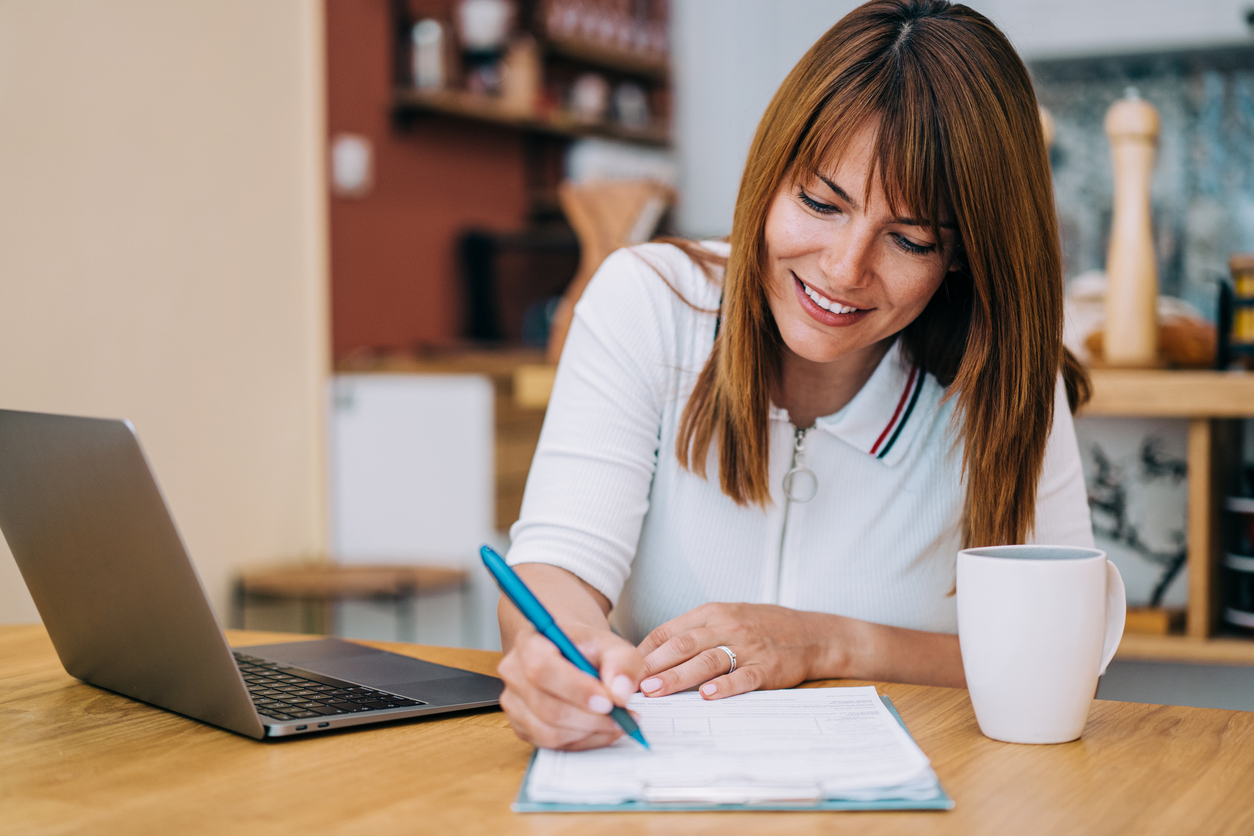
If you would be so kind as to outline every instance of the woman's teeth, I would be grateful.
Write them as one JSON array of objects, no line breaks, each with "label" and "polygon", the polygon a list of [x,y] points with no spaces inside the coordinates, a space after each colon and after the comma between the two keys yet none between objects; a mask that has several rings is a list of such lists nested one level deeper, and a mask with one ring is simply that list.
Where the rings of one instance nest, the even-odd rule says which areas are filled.
[{"label": "woman's teeth", "polygon": [[847,314],[860,310],[854,307],[841,305],[832,301],[812,290],[809,286],[802,282],[803,288],[808,297],[820,307],[835,313],[842,314]]}]

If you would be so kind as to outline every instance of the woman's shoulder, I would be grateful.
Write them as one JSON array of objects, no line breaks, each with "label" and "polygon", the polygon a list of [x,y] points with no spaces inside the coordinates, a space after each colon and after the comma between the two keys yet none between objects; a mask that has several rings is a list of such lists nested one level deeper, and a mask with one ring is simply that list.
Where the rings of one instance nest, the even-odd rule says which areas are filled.
[{"label": "woman's shoulder", "polygon": [[585,295],[587,301],[613,305],[629,304],[632,297],[639,303],[646,303],[663,308],[670,308],[677,305],[690,311],[712,314],[717,311],[721,297],[722,266],[729,250],[729,245],[720,241],[686,242],[683,246],[665,242],[648,243],[620,249],[606,259],[589,285]]}]

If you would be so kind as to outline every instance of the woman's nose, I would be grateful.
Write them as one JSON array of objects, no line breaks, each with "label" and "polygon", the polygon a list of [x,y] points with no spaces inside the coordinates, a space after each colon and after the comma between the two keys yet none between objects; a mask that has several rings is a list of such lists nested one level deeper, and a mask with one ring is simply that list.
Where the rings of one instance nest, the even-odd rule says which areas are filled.
[{"label": "woman's nose", "polygon": [[825,247],[820,262],[821,268],[834,287],[862,287],[869,283],[874,273],[873,258],[874,235],[871,231],[859,229],[855,226],[839,231]]}]

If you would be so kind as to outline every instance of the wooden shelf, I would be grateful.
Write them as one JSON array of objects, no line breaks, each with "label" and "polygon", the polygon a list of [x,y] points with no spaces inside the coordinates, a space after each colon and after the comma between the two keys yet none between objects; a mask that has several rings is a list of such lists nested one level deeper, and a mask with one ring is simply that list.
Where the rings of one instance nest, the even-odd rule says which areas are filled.
[{"label": "wooden shelf", "polygon": [[1243,372],[1098,369],[1092,369],[1093,399],[1080,413],[1084,416],[1110,416],[1180,418],[1188,420],[1187,561],[1189,592],[1184,636],[1124,635],[1119,657],[1229,664],[1254,664],[1254,639],[1215,636],[1221,607],[1218,569],[1222,555],[1220,508],[1224,496],[1236,489],[1241,451],[1239,419],[1254,417],[1254,374]]},{"label": "wooden shelf", "polygon": [[598,137],[655,147],[668,147],[670,143],[669,131],[664,128],[651,128],[637,131],[608,123],[584,123],[561,115],[548,118],[506,109],[494,98],[455,91],[425,91],[409,88],[400,88],[395,92],[394,106],[397,114],[406,118],[423,115],[439,115],[482,122],[522,131],[572,138]]},{"label": "wooden shelf", "polygon": [[399,352],[386,354],[366,354],[346,357],[336,364],[335,373],[456,374],[479,374],[509,382],[519,367],[543,364],[544,350],[539,348],[518,348],[496,349],[474,347],[460,348],[449,347],[433,349],[417,354]]},{"label": "wooden shelf", "polygon": [[548,364],[525,364],[518,367],[514,372],[513,386],[515,399],[520,407],[531,409],[546,409],[555,380],[556,366]]},{"label": "wooden shelf", "polygon": [[1144,370],[1090,369],[1093,382],[1093,400],[1081,410],[1083,415],[1201,418],[1237,418],[1254,417],[1254,373],[1244,372]]},{"label": "wooden shelf", "polygon": [[1200,639],[1177,635],[1157,636],[1125,633],[1116,655],[1118,660],[1159,661],[1171,661],[1203,664],[1254,665],[1254,638],[1223,636]]},{"label": "wooden shelf", "polygon": [[550,53],[604,69],[611,70],[664,82],[670,77],[670,62],[664,57],[654,56],[623,50],[591,41],[571,38],[549,38],[544,41],[544,48]]}]

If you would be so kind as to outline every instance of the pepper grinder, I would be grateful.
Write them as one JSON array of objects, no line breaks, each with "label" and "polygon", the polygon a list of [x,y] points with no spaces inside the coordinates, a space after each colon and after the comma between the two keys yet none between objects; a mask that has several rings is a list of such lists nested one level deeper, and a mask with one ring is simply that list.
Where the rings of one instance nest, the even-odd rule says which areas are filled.
[{"label": "pepper grinder", "polygon": [[1105,118],[1105,130],[1111,142],[1114,167],[1114,208],[1107,262],[1106,324],[1102,342],[1105,365],[1136,368],[1159,366],[1157,312],[1158,284],[1155,254],[1152,237],[1150,187],[1161,120],[1156,109],[1140,97],[1135,88],[1128,88],[1125,96],[1110,107]]}]

